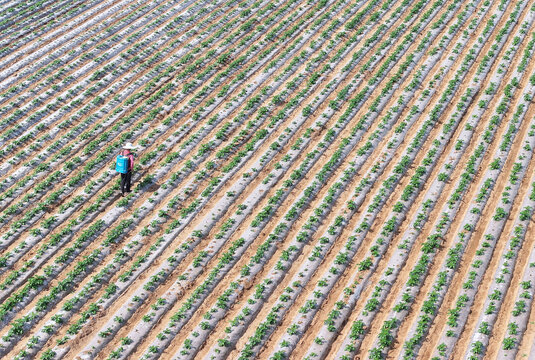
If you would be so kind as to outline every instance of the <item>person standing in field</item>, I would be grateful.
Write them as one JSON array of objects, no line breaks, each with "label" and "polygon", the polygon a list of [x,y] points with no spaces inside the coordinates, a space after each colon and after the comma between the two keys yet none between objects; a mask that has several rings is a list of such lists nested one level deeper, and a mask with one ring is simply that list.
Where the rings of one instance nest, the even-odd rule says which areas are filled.
[{"label": "person standing in field", "polygon": [[121,188],[122,196],[125,196],[125,192],[131,192],[131,183],[132,171],[134,167],[134,156],[131,151],[134,147],[131,142],[127,142],[121,151],[119,155],[123,156],[128,158],[128,162],[127,169],[126,173],[121,173]]}]

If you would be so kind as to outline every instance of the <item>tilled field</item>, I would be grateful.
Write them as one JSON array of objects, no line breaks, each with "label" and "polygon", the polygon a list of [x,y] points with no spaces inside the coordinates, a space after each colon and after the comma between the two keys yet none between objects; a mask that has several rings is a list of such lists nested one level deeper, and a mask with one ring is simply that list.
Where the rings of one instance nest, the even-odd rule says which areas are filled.
[{"label": "tilled field", "polygon": [[[386,359],[514,359],[535,356],[535,293],[535,105],[535,1],[260,0],[256,1],[0,0],[0,357],[7,359]],[[136,144],[133,191],[122,198],[114,159],[126,141]]]}]

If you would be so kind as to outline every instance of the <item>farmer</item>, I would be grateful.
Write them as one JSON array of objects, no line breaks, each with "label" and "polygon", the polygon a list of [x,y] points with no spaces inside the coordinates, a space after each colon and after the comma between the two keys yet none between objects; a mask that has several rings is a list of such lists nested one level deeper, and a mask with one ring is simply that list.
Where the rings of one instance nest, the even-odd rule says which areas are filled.
[{"label": "farmer", "polygon": [[132,172],[134,165],[134,156],[130,150],[134,149],[133,143],[129,142],[124,146],[119,155],[126,156],[128,157],[128,169],[126,173],[121,173],[121,188],[122,196],[124,196],[126,192],[131,192],[131,182]]}]

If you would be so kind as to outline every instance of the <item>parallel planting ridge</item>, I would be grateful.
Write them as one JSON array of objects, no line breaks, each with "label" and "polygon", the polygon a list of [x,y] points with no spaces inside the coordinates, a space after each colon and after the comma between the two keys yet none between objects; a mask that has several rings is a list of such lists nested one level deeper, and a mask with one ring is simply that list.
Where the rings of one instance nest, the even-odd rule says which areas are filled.
[{"label": "parallel planting ridge", "polygon": [[[524,359],[535,355],[535,159],[535,1],[521,0],[38,0],[0,0],[0,358],[5,359],[473,359]],[[115,159],[126,143],[133,143],[132,191],[122,194]]]}]

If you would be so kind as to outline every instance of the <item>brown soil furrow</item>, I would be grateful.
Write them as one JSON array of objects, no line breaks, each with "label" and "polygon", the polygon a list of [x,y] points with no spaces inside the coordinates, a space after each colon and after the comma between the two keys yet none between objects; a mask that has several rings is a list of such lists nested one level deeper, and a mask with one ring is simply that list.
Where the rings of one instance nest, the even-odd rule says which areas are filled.
[{"label": "brown soil furrow", "polygon": [[[143,223],[136,228],[140,228],[138,229],[142,228],[143,225],[146,225],[146,223],[147,222]],[[138,203],[141,204],[143,201],[140,200]],[[132,208],[135,207],[135,203],[132,207]],[[153,210],[154,213],[156,210]],[[141,199],[143,200],[146,198]],[[148,244],[147,246],[149,246]]]},{"label": "brown soil furrow", "polygon": [[[514,308],[517,295],[524,290],[520,286],[519,277],[512,278],[508,289],[504,296],[496,321],[493,327],[488,346],[486,350],[486,358],[491,358],[498,353],[499,349],[502,345],[502,340],[508,335],[507,326],[507,322]],[[528,227],[522,248],[518,250],[518,257],[513,272],[519,274],[523,273],[528,266],[531,253],[534,247],[535,237],[530,236],[533,232],[534,223],[532,220]],[[530,163],[531,169],[526,172],[526,178],[523,180],[524,186],[520,187],[526,192],[524,194],[520,194],[516,197],[520,199],[529,195],[530,185],[535,181],[535,177],[529,178],[529,174],[535,174],[533,171],[533,161]],[[520,209],[520,201],[515,203],[516,210],[511,211],[511,219],[516,219],[519,215]],[[509,221],[505,228],[503,233],[510,234],[513,232],[513,222]],[[488,292],[485,294],[482,289],[477,291],[481,297],[488,296]],[[482,282],[482,287],[491,279]],[[476,300],[473,304],[477,305],[480,303]],[[463,334],[469,331],[466,327]],[[472,327],[472,335],[476,330]],[[519,352],[520,356],[526,353]],[[528,324],[527,330],[528,332],[530,327]]]},{"label": "brown soil furrow", "polygon": [[[154,0],[95,0],[81,8],[79,0],[0,0],[0,159],[0,357],[12,359],[244,359],[433,358],[535,358],[534,252],[535,230],[531,207],[535,195],[534,116],[535,63],[529,61],[535,48],[535,4],[525,1],[326,0]],[[132,193],[121,199],[115,167],[115,152],[128,140],[138,147]],[[479,331],[482,321],[492,323],[491,332]]]},{"label": "brown soil furrow", "polygon": [[[72,156],[81,155],[80,151],[83,149],[83,144],[88,144],[92,140],[97,137],[98,134],[93,137],[88,138],[86,141],[79,144],[77,140],[72,139],[63,146],[74,145],[78,144],[75,151],[74,153],[71,153]],[[49,189],[50,192],[58,190],[58,188],[66,183],[70,177],[68,177],[51,189]],[[7,251],[13,251],[11,250],[18,245],[13,243],[11,247],[3,250],[3,254]],[[15,221],[22,217],[25,213],[22,213],[17,216],[10,221]],[[59,163],[56,168],[52,168],[51,170],[59,170],[63,164]],[[42,147],[45,147],[52,143],[55,139],[51,139]],[[65,201],[70,198],[75,196],[74,192],[63,201]],[[85,161],[89,161],[94,155],[92,155]],[[129,83],[131,83],[136,79],[134,79]],[[37,179],[41,178],[38,175]],[[175,128],[178,128],[178,124]],[[63,133],[67,131],[66,129]],[[5,175],[8,176],[9,174]]]},{"label": "brown soil furrow", "polygon": [[[383,257],[384,261],[380,262],[379,266],[370,279],[369,283],[363,291],[360,298],[365,299],[369,298],[370,294],[374,290],[374,286],[380,279],[385,270],[388,263],[387,259],[391,258],[398,251],[396,246],[403,244],[403,240],[400,236],[396,236]],[[353,315],[348,320],[338,339],[332,346],[333,349],[337,349],[341,346],[341,342],[347,335],[350,329],[351,324],[353,323],[365,304],[364,301],[358,302],[356,307],[352,313]],[[353,261],[353,263],[358,263],[368,255],[365,253],[358,255]],[[451,51],[457,42],[453,40],[450,45],[446,50],[446,53]],[[361,277],[355,269],[352,276],[348,276],[348,278],[353,279]],[[433,215],[439,210],[434,210],[429,216],[430,219],[434,218],[439,214]],[[398,234],[403,234],[402,227],[408,225],[404,223],[398,232]],[[446,152],[453,146],[452,142],[444,151]],[[345,284],[350,287],[354,280],[351,280]],[[445,85],[448,81],[447,78],[440,83]],[[440,86],[436,93],[439,94],[441,90]],[[419,238],[426,238],[422,234]],[[414,249],[418,248],[418,244],[412,248],[414,248]],[[459,167],[458,173],[460,174],[461,170]],[[411,217],[407,215],[407,219],[411,219]],[[384,308],[389,309],[388,305]],[[441,71],[439,68],[437,72]]]},{"label": "brown soil furrow", "polygon": [[[115,83],[112,83],[93,93],[89,96],[81,103],[75,106],[71,106],[70,112],[63,115],[62,119],[70,117],[81,109],[88,105],[98,96],[106,98],[110,88]],[[139,67],[130,69],[129,72],[124,73],[122,77],[135,73],[135,75],[129,81],[125,82],[118,88],[113,91],[117,93],[125,92],[127,89],[152,71],[150,67],[145,67],[139,72]],[[99,107],[93,107],[88,113],[74,121],[63,131],[59,132],[56,136],[50,137],[39,146],[44,149],[56,141],[58,137],[62,137],[66,133],[72,128],[78,125],[89,116],[99,114]],[[63,147],[76,143],[75,152],[71,155],[74,157],[84,144],[87,144],[98,137],[98,131],[97,134],[89,137],[80,143],[78,143],[79,139],[70,139]],[[163,64],[173,58],[181,49],[180,47],[169,52],[164,56],[160,57],[152,66],[158,66]],[[137,48],[136,46],[140,41],[134,42],[114,57],[107,59],[110,62],[118,59],[124,54]],[[159,25],[160,31],[165,28],[168,24],[172,24],[174,17],[172,17],[164,23]],[[14,172],[15,167],[2,177],[6,178]],[[193,23],[190,27],[186,27],[185,31],[189,31],[194,27]],[[122,103],[109,110],[111,112],[118,108]],[[224,14],[216,17],[216,20],[221,20]],[[90,78],[93,74],[87,74],[84,79]],[[16,160],[16,164],[21,164],[23,160]],[[192,96],[192,94],[188,96],[188,101]],[[96,129],[95,124],[90,127]],[[205,50],[201,55],[209,50]],[[176,67],[179,71],[181,67]],[[56,99],[50,99],[51,102]],[[223,41],[219,38],[219,42]],[[22,142],[19,146],[23,146]],[[19,148],[15,147],[15,151]],[[208,16],[210,12],[205,15]],[[11,139],[14,141],[17,139]]]},{"label": "brown soil furrow", "polygon": [[[478,316],[483,310],[484,300],[488,295],[488,290],[492,283],[492,279],[499,264],[499,260],[505,250],[506,241],[496,242],[496,246],[490,263],[479,287],[471,309],[471,315],[464,327],[462,332],[459,336],[456,346],[452,355],[455,357],[462,356],[470,348],[471,334],[475,330],[474,328],[477,324]],[[501,202],[501,196],[507,184],[507,179],[510,175],[512,169],[518,154],[520,147],[516,147],[511,150],[499,178],[493,191],[490,204],[487,205],[483,217],[485,220],[476,231],[473,241],[477,243],[484,240],[484,230],[490,219]],[[508,234],[512,232],[512,228],[514,224],[513,220],[517,217],[520,211],[521,199],[530,192],[529,183],[524,179],[523,184],[528,185],[522,187],[517,196],[513,201],[513,206],[503,231],[502,234]],[[526,120],[532,118],[535,114],[535,108],[531,107],[517,135],[518,138],[522,138],[521,135],[527,133],[530,123]],[[535,169],[535,162],[532,161],[526,173],[527,174],[533,173]],[[472,263],[466,262],[467,267]],[[515,287],[519,286],[518,282]]]},{"label": "brown soil furrow", "polygon": [[[389,310],[393,307],[393,303],[406,281],[401,280],[396,282],[390,290],[387,298],[383,304],[382,309],[377,315],[372,324],[372,328],[367,331],[372,337],[366,337],[361,347],[363,354],[367,353],[369,346],[373,340],[373,335],[378,333],[378,330],[385,318]],[[412,268],[417,260],[417,255],[420,250],[421,244],[431,232],[430,224],[427,224],[421,232],[412,248],[408,259],[398,277],[402,279],[406,277],[408,273]],[[372,278],[376,278],[367,286],[367,289],[361,294],[362,302],[359,301],[353,313],[357,315],[362,311],[365,304],[364,299],[367,299],[377,283],[380,279],[381,271],[376,271]],[[400,238],[406,226],[412,226],[405,220],[396,237],[398,240],[398,244],[402,244],[404,240]],[[458,91],[456,97],[449,103],[452,104],[464,94],[464,90],[469,85],[462,85]],[[439,218],[439,211],[436,207],[429,216],[429,219]],[[455,179],[462,173],[462,167],[458,167],[450,178]],[[351,325],[355,319],[349,319],[343,333],[347,334]],[[409,214],[405,219],[412,219],[413,212],[417,210],[414,207],[408,210]],[[448,194],[449,191],[453,191],[453,189],[448,190],[448,187],[452,188],[451,182],[442,193],[442,198],[445,198],[444,194]],[[467,45],[467,49],[477,40],[475,35]],[[446,149],[444,153],[448,152],[455,143],[451,142]],[[445,112],[451,114],[457,110],[451,107]],[[469,72],[468,79],[473,75],[476,69],[472,68]],[[464,151],[468,154],[475,145],[471,145]],[[391,246],[392,252],[393,256],[396,252],[396,246]],[[457,135],[463,125],[462,122],[457,131]],[[433,139],[433,134],[431,134],[429,139]],[[447,81],[443,81],[442,84],[447,84]],[[443,118],[448,118],[448,115],[444,115]],[[383,265],[386,266],[386,260]],[[439,199],[436,203],[440,203]],[[442,89],[446,88],[443,85]],[[476,128],[476,133],[479,131]],[[403,187],[398,188],[403,190]],[[439,94],[440,90],[436,92]],[[387,259],[386,255],[384,258]]]},{"label": "brown soil furrow", "polygon": [[[516,278],[511,281],[516,287],[515,291],[509,290],[506,295],[492,334],[486,353],[486,358],[492,358],[493,355],[498,353],[499,349],[503,347],[503,340],[507,335],[507,326],[509,321],[514,319],[512,315],[517,295],[521,290],[517,283]],[[532,357],[535,352],[534,342],[535,332],[535,302],[532,301],[531,305],[530,314],[527,321],[527,325],[522,337],[520,344],[517,344],[518,349],[517,358],[527,358],[531,360],[530,356]],[[528,262],[530,253],[535,249],[534,245],[535,237],[531,236],[535,231],[535,221],[532,219],[529,224],[524,244],[519,251],[519,257],[517,265],[514,272],[519,274],[518,278],[520,279],[521,274],[526,272],[527,268],[535,266]],[[533,290],[530,295],[533,297]],[[535,181],[535,176],[531,181]],[[519,269],[518,273],[516,269]]]},{"label": "brown soil furrow", "polygon": [[[235,269],[238,269],[240,267],[237,265],[236,264]],[[209,265],[205,266],[208,268],[210,267],[210,263],[207,264]],[[262,205],[263,204],[259,204],[258,208],[260,208]],[[160,321],[161,324],[165,323],[164,321]],[[192,288],[189,289],[193,289],[195,288],[194,284]],[[153,331],[154,334],[158,333],[156,332],[158,331]],[[262,233],[267,234],[267,232],[265,231]],[[202,281],[202,279],[199,279],[198,282]],[[260,239],[258,239],[257,242],[260,242]],[[163,290],[160,292],[162,293],[165,291]],[[328,82],[328,80],[324,81],[327,82]],[[324,156],[327,157],[327,155]],[[320,135],[315,135],[318,136]],[[290,202],[292,201],[287,201]],[[172,312],[171,310],[170,313]],[[239,270],[235,270],[237,271]],[[304,152],[303,153],[304,155]],[[299,159],[298,160],[299,162]]]},{"label": "brown soil furrow", "polygon": [[[442,248],[437,254],[437,256],[421,289],[418,296],[414,301],[413,309],[417,309],[421,308],[422,304],[431,288],[440,268],[440,265],[447,255],[446,250],[452,246],[458,232],[462,230],[462,225],[463,215],[468,213],[470,204],[467,200],[461,206],[451,226]],[[460,266],[456,273],[446,297],[443,302],[443,307],[452,302],[453,297],[456,293],[455,288],[461,285],[462,276],[468,272],[471,264],[471,260],[477,249],[477,244],[483,235],[476,230],[475,235],[468,245],[464,252],[463,259],[468,259],[462,261]],[[444,324],[447,320],[447,309],[441,308],[429,333],[428,339],[438,339],[434,334],[435,326],[440,327],[438,324]],[[398,338],[403,339],[413,322],[417,320],[418,312],[411,312],[399,331]],[[498,141],[495,140],[485,155],[480,168],[485,169],[493,159],[490,154],[493,154],[498,145]],[[485,180],[477,177],[477,181],[472,183],[465,196],[465,200],[474,198],[480,185]],[[497,105],[501,91],[507,82],[504,78],[497,91],[497,94],[489,105],[488,109],[494,109]],[[499,128],[495,139],[501,139],[501,135],[507,130],[506,124],[504,122]],[[477,142],[473,140],[469,148],[465,149],[465,154],[470,154],[477,144]],[[432,341],[424,343],[422,350],[425,355],[428,348],[432,349]],[[477,128],[472,139],[479,139],[484,130]],[[397,356],[402,349],[402,342],[396,347],[392,356]],[[498,67],[500,62],[496,62],[492,67],[491,72]],[[484,222],[489,217],[484,215],[482,217]],[[477,105],[477,99],[473,102],[472,106]],[[493,206],[487,206],[487,209],[493,209]],[[481,126],[487,125],[482,120]],[[498,199],[498,195],[495,195],[494,201]],[[516,57],[522,56],[520,51]],[[456,176],[452,176],[452,178],[458,178],[460,174]],[[519,97],[518,92],[514,96]],[[499,193],[493,191],[493,195]],[[445,202],[447,197],[443,197]],[[429,233],[433,229],[428,229]]]},{"label": "brown soil furrow", "polygon": [[[40,42],[39,45],[42,46],[46,45],[53,41],[53,39],[45,40],[41,38],[37,38],[28,42],[25,42],[17,47],[17,50],[25,50],[27,55],[28,51],[27,48],[36,42]],[[48,26],[48,29],[43,29],[43,31],[47,32],[51,32],[52,28],[49,27],[56,22],[61,25],[61,22],[57,22],[58,16],[64,14],[64,13],[59,12],[52,15],[54,19],[43,24],[37,23],[31,24],[37,26],[41,26],[41,28]],[[82,12],[76,15],[68,20],[74,22],[78,20],[84,16],[86,11],[91,10],[86,6]],[[16,37],[12,37],[9,41],[9,45],[13,44],[13,41],[21,37],[26,34],[18,32]],[[0,71],[4,70],[10,64],[8,63],[1,67],[0,66]],[[76,7],[81,4],[88,5],[83,2],[75,3]],[[33,32],[35,33],[41,29],[36,28]],[[51,5],[55,5],[55,2],[51,2]],[[15,61],[19,58],[15,57],[14,59]],[[57,35],[61,35],[60,31]],[[71,30],[68,29],[64,31]],[[104,11],[104,9],[101,10]]]},{"label": "brown soil furrow", "polygon": [[[463,259],[452,281],[452,284],[443,302],[443,307],[440,308],[434,323],[431,328],[428,337],[430,339],[438,339],[437,334],[447,321],[447,309],[443,308],[453,303],[462,283],[461,281],[469,270],[471,265],[471,261],[477,249],[479,241],[484,234],[477,229],[481,228],[485,228],[485,224],[489,222],[489,215],[482,215],[482,223],[478,225],[463,255]],[[449,232],[450,236],[447,237],[443,247],[442,256],[446,256],[445,250],[449,249],[452,246],[455,239],[455,234],[462,230],[462,225],[463,215],[469,212],[470,203],[467,201],[462,204],[452,224]],[[485,155],[480,168],[485,170],[493,159],[492,155],[503,135],[507,130],[505,121],[499,128],[494,141]],[[429,274],[435,276],[428,276],[426,281],[415,302],[416,308],[420,308],[425,299],[424,295],[431,289],[432,281],[440,269],[437,261],[432,267]],[[478,189],[480,184],[485,180],[478,177],[476,182],[472,183],[468,191],[465,196],[466,200],[474,198]],[[491,205],[499,200],[500,192],[494,189],[486,207],[486,212],[492,214],[495,208]],[[426,354],[427,349],[434,349],[433,341],[424,344],[421,351]],[[499,97],[495,97],[489,107],[489,109],[494,109],[497,105]],[[483,131],[476,131],[474,140],[479,138]],[[509,162],[508,166],[509,170],[513,166]],[[418,314],[413,314],[413,322]],[[501,86],[502,88],[506,81],[502,81]],[[501,94],[500,88],[496,94]],[[494,68],[498,66],[499,62],[494,65]],[[407,329],[410,323],[406,323]],[[515,97],[520,95],[516,92]],[[438,259],[441,253],[439,251]],[[474,146],[477,145],[474,141]]]},{"label": "brown soil furrow", "polygon": [[[235,266],[235,268],[238,268],[240,266]],[[157,331],[153,332],[156,333],[156,332]]]},{"label": "brown soil furrow", "polygon": [[[396,155],[394,156],[378,179],[374,181],[374,186],[369,190],[365,200],[361,206],[362,212],[367,209],[381,185],[390,175],[393,168],[403,154],[403,150],[410,144],[410,141],[403,141],[400,148],[396,150]],[[387,220],[388,212],[382,211],[371,225],[363,242],[360,246],[362,250],[367,249],[373,244],[373,240],[380,230],[380,226]],[[338,242],[329,252],[315,275],[308,284],[307,287],[311,289],[320,277],[325,273],[333,258],[344,245],[344,242]],[[307,295],[307,291],[304,291],[297,300],[292,311],[285,315],[286,321],[279,326],[279,339],[283,339],[285,330],[291,319],[295,316],[299,306],[303,305]],[[333,303],[337,298],[336,294],[341,292],[347,284],[342,280],[351,276],[347,273],[329,293],[329,297],[326,302],[321,307],[325,309],[331,309],[326,304]],[[362,220],[356,216],[346,227],[345,231],[341,234],[340,239],[346,239]],[[314,326],[309,326],[310,330],[301,341],[302,351],[306,352],[307,344],[311,342],[315,336],[314,331]],[[376,154],[387,154],[389,150],[387,144],[390,139],[386,136],[375,151]],[[414,138],[419,126],[424,120],[426,116],[421,116],[419,121],[414,124],[405,138],[410,139]],[[390,209],[396,200],[392,195],[383,205],[382,209]],[[399,183],[395,188],[403,189],[410,178],[407,174]],[[296,353],[292,353],[292,357],[297,359],[305,355],[297,349]],[[418,163],[425,156],[425,152],[420,152],[414,163]],[[359,249],[357,256],[363,259],[367,254]],[[365,174],[374,164],[370,162],[367,166],[368,167],[360,173]],[[394,93],[391,102],[392,105],[398,100]],[[271,343],[276,343],[276,334],[273,334]],[[351,264],[358,264],[360,261],[354,258]],[[411,107],[409,104],[404,111],[407,113]],[[399,89],[403,89],[405,84],[401,84]],[[415,41],[412,46],[414,47],[419,43]],[[330,218],[334,219],[336,214],[332,214]],[[265,350],[264,354],[269,354],[269,350]],[[440,13],[435,17],[440,18]],[[411,81],[408,77],[407,84]],[[315,319],[319,319],[318,314]],[[427,78],[431,78],[430,74]],[[432,135],[428,138],[432,139]],[[378,160],[375,164],[379,164]]]},{"label": "brown soil furrow", "polygon": [[[395,164],[395,161],[392,161],[387,168],[383,173],[379,179],[374,183],[378,184],[382,184],[381,178],[383,181],[386,177],[385,173],[388,174],[388,170]],[[266,311],[263,315],[264,310],[257,316],[257,320],[254,321],[257,322],[264,318],[268,310],[269,312],[269,307],[266,308]],[[372,201],[372,196],[370,195],[368,196],[365,203],[364,203],[361,208],[365,209],[367,204]],[[249,327],[249,332],[254,331],[257,325],[253,325]],[[269,298],[274,300],[278,297],[274,294]],[[411,138],[414,134],[409,133],[406,137]],[[373,166],[373,163],[368,163],[368,169]],[[396,152],[398,159],[402,151]],[[241,338],[245,339],[248,338],[247,333]],[[284,289],[284,284],[281,284],[280,289]],[[368,193],[373,195],[373,189]],[[280,326],[279,329],[284,329],[284,326]],[[364,248],[367,246],[363,244],[361,247]],[[287,318],[292,315],[289,314],[285,317]],[[321,229],[317,232],[321,234]],[[379,223],[382,221],[380,220],[375,223]],[[374,226],[372,225],[371,229],[373,230]],[[384,140],[382,145],[386,145],[384,142]],[[335,216],[333,215],[330,217],[332,218]],[[365,240],[368,240],[368,236]],[[330,253],[333,253],[332,249]],[[302,256],[303,259],[306,256]],[[305,296],[303,292],[303,297]],[[366,108],[365,106],[362,108]],[[298,306],[297,304],[296,302],[296,306]],[[374,189],[377,190],[377,188]],[[409,144],[404,144],[407,145]],[[365,172],[360,172],[363,173]]]},{"label": "brown soil furrow", "polygon": [[[224,192],[221,192],[221,194],[224,194]],[[186,263],[188,263],[187,260]],[[225,195],[220,195],[223,196]],[[267,146],[267,145],[266,144],[266,146]],[[141,227],[141,226],[140,225],[140,227]],[[165,256],[164,255],[164,257],[165,257]],[[185,265],[184,264],[184,266],[185,266]]]},{"label": "brown soil furrow", "polygon": [[[24,51],[28,55],[32,54],[36,50],[30,51],[32,50],[26,49],[32,46],[39,42],[39,47],[43,47],[51,43],[55,39],[53,38],[45,40],[41,38],[38,38],[26,43],[22,46],[17,49],[17,51]],[[27,74],[27,76],[18,76],[15,72],[14,76],[16,77],[15,82],[10,85],[14,86],[28,79],[31,74]],[[90,10],[86,8],[86,10],[68,21],[74,23],[79,20],[83,17],[86,16],[85,11]],[[72,31],[73,27],[67,27],[60,32],[54,34],[56,39],[57,38],[66,33]],[[82,26],[90,21],[92,17],[88,17],[84,19],[83,18],[82,22],[77,24],[78,27]],[[0,67],[0,71],[5,69],[6,66],[8,68],[14,64],[12,62],[11,64],[7,64],[2,67]],[[111,3],[110,5],[100,10],[102,13],[113,6]],[[90,31],[100,25],[96,24],[92,27],[87,29],[86,31]],[[120,19],[115,19],[110,25],[110,26],[120,21]],[[21,59],[19,57],[14,57],[14,63]],[[48,53],[43,55],[51,55],[49,54],[56,49],[51,49]],[[125,9],[129,4],[124,4],[121,10]],[[33,88],[37,85],[37,82],[34,86],[26,88],[25,90]],[[0,101],[0,104],[3,104],[5,100]],[[45,35],[48,33],[53,32],[49,30]],[[8,79],[6,76],[6,80]]]},{"label": "brown soil furrow", "polygon": [[[334,304],[346,287],[350,287],[357,277],[358,271],[351,271],[350,265],[344,275],[330,292],[328,301],[325,302],[308,331],[300,342],[301,352],[299,346],[296,350],[297,355],[293,358],[299,358],[300,354],[304,356],[307,350],[307,344],[311,343],[317,334],[316,329],[322,326],[322,322],[327,316],[330,310],[334,308]],[[377,284],[379,277],[386,269],[387,263],[386,259],[392,258],[397,250],[397,246],[394,241],[383,256],[384,261],[381,261],[375,272],[376,275],[371,279],[370,284],[362,293],[361,298],[366,299],[374,288],[373,284]],[[372,244],[371,240],[375,238],[380,230],[379,225],[386,221],[386,217],[389,213],[382,213],[378,219],[374,222],[378,226],[372,225],[367,236],[370,245]],[[366,252],[361,252],[352,260],[351,264],[357,264],[367,256]],[[425,184],[421,194],[415,202],[415,204],[420,203],[428,187]],[[452,49],[457,41],[452,41],[446,49],[446,54]],[[387,203],[382,206],[387,210],[394,201],[391,197]],[[437,166],[430,176],[431,179],[440,171]],[[406,177],[398,186],[402,189],[408,180]],[[332,348],[333,350],[339,348],[335,339]],[[453,145],[453,141],[444,151],[447,152]],[[343,336],[337,336],[338,342],[343,340]],[[398,237],[398,244],[401,245],[403,240]],[[403,229],[401,226],[397,233],[403,233]],[[462,31],[459,31],[455,38],[459,38]],[[426,78],[433,78],[433,71]],[[450,20],[451,24],[456,21],[455,17]],[[393,100],[398,97],[394,93]],[[470,20],[469,18],[465,24],[469,24]],[[410,104],[406,108],[408,109],[412,108]],[[442,33],[447,31],[448,25]],[[406,219],[411,219],[409,214]],[[415,96],[413,102],[416,100],[417,96]],[[438,72],[441,69],[434,69]],[[400,85],[400,90],[404,87]],[[426,60],[423,57],[422,61]]]},{"label": "brown soil furrow", "polygon": [[[84,52],[69,60],[69,65],[77,61],[78,66],[72,68],[68,65],[66,70],[58,81],[62,78],[65,79],[75,73],[79,67],[86,65],[94,59],[85,59],[84,55],[91,51],[97,49],[107,41],[115,34],[109,34],[108,32],[106,37],[100,37],[98,42],[91,45],[84,49]],[[25,102],[18,104],[2,115],[4,116],[8,116],[18,109],[30,103],[32,99],[40,96],[46,93],[50,92],[50,87],[54,85],[55,82],[48,84],[50,86],[42,86],[42,82],[35,81],[31,86],[25,88],[25,92],[31,92],[32,96]],[[135,46],[140,43],[140,40],[133,42],[122,51],[121,54],[126,54],[129,50],[134,52],[142,50]],[[175,16],[172,16],[171,19],[162,24],[158,25],[159,30],[154,30],[161,31],[165,28],[166,25],[172,23]],[[163,57],[153,64],[155,66],[168,59],[173,54],[168,54],[167,56]],[[122,18],[118,18],[109,23],[108,28],[121,22]],[[107,87],[96,93],[92,94],[91,99],[95,98],[98,95],[104,94]],[[119,58],[120,54],[106,60],[108,64]],[[158,11],[156,7],[144,15],[149,16]],[[133,25],[131,23],[127,29],[131,32],[138,29]],[[200,17],[199,21],[201,21],[212,13],[211,12],[207,12]],[[186,27],[184,31],[189,31],[198,24],[196,23]],[[142,70],[140,76],[144,75],[150,71],[150,67]],[[136,11],[146,5],[141,3],[137,8],[136,8],[131,11]],[[68,115],[74,113],[74,110],[83,107],[81,106],[76,106]],[[53,92],[49,97],[50,104],[55,100],[57,100],[52,98]],[[10,127],[0,130],[0,134],[5,133]],[[105,53],[108,48],[99,51],[98,55]],[[24,78],[16,82],[19,84],[28,79]],[[90,78],[93,74],[86,74],[84,79]],[[129,82],[120,89],[124,89],[133,82]],[[143,21],[141,16],[133,21]],[[185,13],[190,8],[185,8],[181,13]],[[46,107],[47,103],[42,103],[42,107]],[[125,27],[118,31],[123,31],[127,28]],[[96,69],[102,69],[102,65]],[[71,90],[75,88],[73,83]],[[104,29],[99,33],[104,33]],[[72,128],[75,124],[70,125]],[[94,28],[98,27],[96,24]],[[29,73],[28,77],[32,75]],[[148,26],[147,24],[142,27]]]},{"label": "brown soil furrow", "polygon": [[[179,129],[183,124],[187,122],[187,118],[184,118],[184,120],[178,123],[173,125],[174,126],[165,132],[167,133],[173,133],[173,131]],[[154,150],[160,144],[154,143],[142,153],[137,155],[142,155],[143,153],[147,153]],[[182,104],[183,105],[193,98],[193,94],[190,94],[180,103],[175,106]],[[210,131],[214,133],[218,131],[223,124],[218,124],[220,125]],[[191,150],[190,154],[194,154],[197,149],[200,145],[200,143],[197,143],[197,147]],[[76,193],[72,193],[66,198],[68,199],[74,197]],[[57,186],[49,190],[51,192],[56,190],[59,185],[55,185]],[[219,85],[219,88],[227,84],[227,81]],[[243,87],[240,87],[234,92],[237,93]],[[62,182],[63,183],[68,182],[69,177]],[[175,144],[174,148],[177,148],[179,144]],[[202,124],[201,122],[197,127],[198,129]],[[197,128],[193,128],[191,131],[192,132]],[[169,149],[168,153],[170,153],[172,149]],[[94,177],[99,177],[97,173]],[[188,160],[189,159],[184,159],[184,162]],[[147,170],[143,169],[146,174]],[[20,217],[24,214],[20,214],[19,217]],[[16,245],[11,246],[15,247]],[[16,218],[12,220],[16,220]],[[168,113],[172,110],[171,109]],[[148,96],[145,97],[148,98]]]}]

